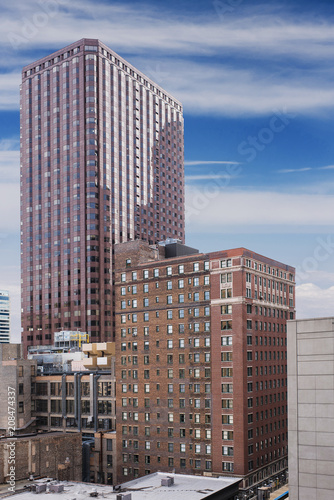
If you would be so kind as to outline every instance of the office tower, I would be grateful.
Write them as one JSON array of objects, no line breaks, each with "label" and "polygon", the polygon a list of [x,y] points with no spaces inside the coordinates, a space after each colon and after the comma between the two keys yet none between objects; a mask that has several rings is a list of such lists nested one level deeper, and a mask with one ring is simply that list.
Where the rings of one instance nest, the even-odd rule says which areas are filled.
[{"label": "office tower", "polygon": [[176,243],[156,247],[137,241],[115,246],[116,376],[116,413],[118,481],[160,470],[204,474],[232,474],[243,477],[243,491],[248,494],[268,480],[275,480],[287,470],[287,448],[286,321],[294,317],[294,268],[242,248],[203,254]]},{"label": "office tower", "polygon": [[141,238],[152,243],[171,237],[184,240],[183,116],[181,104],[160,87],[98,40],[83,39],[23,68],[21,91],[21,174],[22,338],[23,346],[52,343],[54,331],[77,329],[88,332],[92,341],[111,340],[113,336],[112,279],[113,244]]},{"label": "office tower", "polygon": [[289,462],[289,498],[293,500],[334,498],[334,482],[333,478],[334,462],[333,448],[334,442],[334,400],[333,396],[334,382],[334,317],[292,321],[288,323],[287,335],[288,345],[288,374]]},{"label": "office tower", "polygon": [[9,292],[1,290],[0,293],[0,343],[10,343],[10,301]]}]

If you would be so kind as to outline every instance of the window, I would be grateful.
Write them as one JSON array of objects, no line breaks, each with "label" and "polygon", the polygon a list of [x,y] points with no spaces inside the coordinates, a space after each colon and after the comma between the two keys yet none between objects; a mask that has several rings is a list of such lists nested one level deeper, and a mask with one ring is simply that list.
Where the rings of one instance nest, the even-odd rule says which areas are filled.
[{"label": "window", "polygon": [[155,268],[157,269],[154,269],[153,274],[154,277],[159,277],[159,269]]},{"label": "window", "polygon": [[168,276],[172,275],[172,267],[170,266],[169,265],[166,269],[167,274]]},{"label": "window", "polygon": [[232,314],[232,305],[222,305],[221,308],[221,314]]},{"label": "window", "polygon": [[221,321],[221,330],[231,330],[232,328],[232,321]]},{"label": "window", "polygon": [[184,288],[184,281],[183,279],[179,279],[178,282],[178,287],[179,289]]},{"label": "window", "polygon": [[232,296],[232,289],[230,288],[225,288],[227,289],[222,289],[221,292],[221,298],[225,299],[227,298],[231,298]]},{"label": "window", "polygon": [[224,336],[222,337],[221,338],[221,344],[222,346],[227,345],[232,345],[232,336]]},{"label": "window", "polygon": [[223,273],[225,274],[221,274],[221,283],[227,283],[232,282],[232,273]]}]

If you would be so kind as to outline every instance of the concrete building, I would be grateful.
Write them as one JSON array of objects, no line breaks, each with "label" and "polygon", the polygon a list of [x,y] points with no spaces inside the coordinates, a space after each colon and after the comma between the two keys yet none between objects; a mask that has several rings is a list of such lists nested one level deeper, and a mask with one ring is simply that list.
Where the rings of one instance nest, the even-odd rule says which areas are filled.
[{"label": "concrete building", "polygon": [[265,482],[274,481],[287,470],[287,397],[286,320],[294,318],[294,268],[265,257],[243,248],[203,254],[174,242],[173,246],[149,246],[146,242],[134,241],[115,246],[116,378],[116,417],[119,482],[161,470],[181,472],[187,474],[229,474],[243,477],[243,491],[248,496]]},{"label": "concrete building", "polygon": [[2,403],[0,406],[0,434],[9,436],[13,430],[17,434],[30,432],[35,430],[35,417],[33,413],[34,408],[32,402],[31,382],[36,373],[36,361],[23,359],[22,354],[22,346],[19,344],[0,344],[0,400]]},{"label": "concrete building", "polygon": [[88,332],[91,342],[110,341],[114,335],[112,300],[112,258],[113,244],[136,239],[142,239],[152,243],[171,237],[184,241],[184,203],[183,112],[181,103],[97,39],[82,39],[25,67],[22,73],[21,98],[21,199],[22,341],[26,350],[28,346],[52,344],[54,331],[77,329]]},{"label": "concrete building", "polygon": [[292,321],[288,323],[288,369],[289,465],[289,500],[324,500],[334,497],[334,373],[334,317]]},{"label": "concrete building", "polygon": [[10,299],[8,291],[0,290],[0,343],[10,343]]}]

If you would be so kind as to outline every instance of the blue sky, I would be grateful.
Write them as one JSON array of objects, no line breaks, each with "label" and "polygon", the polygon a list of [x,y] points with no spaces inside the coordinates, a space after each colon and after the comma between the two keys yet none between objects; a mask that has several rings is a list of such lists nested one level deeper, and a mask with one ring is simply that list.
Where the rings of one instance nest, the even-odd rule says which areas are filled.
[{"label": "blue sky", "polygon": [[101,0],[17,0],[2,7],[0,70],[0,243],[0,288],[9,289],[12,295],[13,323],[13,338],[19,339],[19,87],[21,67],[83,37],[98,38],[147,74],[183,102],[185,122],[186,222],[186,243],[205,251],[244,246],[297,268],[297,316],[302,317],[334,315],[334,238],[333,225],[334,203],[334,113],[334,4],[331,0],[311,1],[262,2],[255,0],[191,0],[159,2],[137,0],[120,2]]}]

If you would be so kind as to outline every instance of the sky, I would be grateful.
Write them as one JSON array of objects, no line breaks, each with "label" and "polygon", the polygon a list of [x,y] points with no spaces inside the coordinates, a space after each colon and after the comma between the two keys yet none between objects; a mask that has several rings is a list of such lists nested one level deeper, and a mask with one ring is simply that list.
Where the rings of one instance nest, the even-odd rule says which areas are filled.
[{"label": "sky", "polygon": [[117,2],[113,0],[17,0],[2,6],[0,69],[0,266],[0,288],[11,292],[13,341],[20,340],[19,152],[19,88],[22,67],[81,38],[98,38],[180,100],[185,108],[186,244],[205,252],[242,246],[297,268],[297,318],[334,316],[334,139],[334,1],[297,0],[264,2],[256,0],[173,0],[166,1],[138,0]]}]

